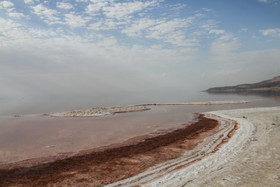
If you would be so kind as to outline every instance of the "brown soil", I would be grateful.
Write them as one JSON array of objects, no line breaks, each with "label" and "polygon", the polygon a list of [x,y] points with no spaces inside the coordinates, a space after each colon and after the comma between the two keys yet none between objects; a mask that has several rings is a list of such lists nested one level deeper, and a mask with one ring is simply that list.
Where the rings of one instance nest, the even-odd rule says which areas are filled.
[{"label": "brown soil", "polygon": [[99,186],[123,179],[139,173],[152,166],[168,160],[176,158],[183,154],[186,149],[191,149],[200,142],[208,135],[215,132],[219,125],[218,121],[212,119],[208,119],[202,115],[199,115],[198,121],[181,129],[178,129],[171,132],[153,137],[147,138],[143,140],[112,148],[102,149],[81,155],[75,156],[50,163],[38,165],[30,167],[17,167],[10,169],[7,167],[0,169],[0,186],[12,186],[16,185],[23,186],[30,186],[63,185],[71,185],[86,186],[90,184],[92,186]]}]

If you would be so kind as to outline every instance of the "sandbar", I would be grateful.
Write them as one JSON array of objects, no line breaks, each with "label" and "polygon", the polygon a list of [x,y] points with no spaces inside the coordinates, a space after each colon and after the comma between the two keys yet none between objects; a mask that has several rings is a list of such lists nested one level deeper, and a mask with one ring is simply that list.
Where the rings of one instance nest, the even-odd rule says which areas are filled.
[{"label": "sandbar", "polygon": [[[91,109],[83,110],[77,110],[61,112],[42,114],[46,116],[61,117],[98,117],[108,115],[113,115],[121,113],[139,112],[144,111],[150,110],[151,109],[146,106],[165,106],[196,105],[217,105],[238,104],[245,104],[249,102],[244,100],[243,100],[240,100],[236,101],[215,101],[195,102],[190,102],[170,103],[151,103],[147,104],[131,105],[120,106],[104,107],[96,107]],[[15,115],[15,117],[19,117],[21,116]]]}]

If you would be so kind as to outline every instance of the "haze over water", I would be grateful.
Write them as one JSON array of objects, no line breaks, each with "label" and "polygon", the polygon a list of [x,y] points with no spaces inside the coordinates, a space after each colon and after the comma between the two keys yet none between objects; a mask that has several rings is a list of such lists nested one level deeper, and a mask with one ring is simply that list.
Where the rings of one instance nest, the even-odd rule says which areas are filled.
[{"label": "haze over water", "polygon": [[[280,75],[280,0],[210,0],[69,0],[65,1],[27,0],[20,1],[0,0],[0,166],[10,163],[35,158],[37,164],[58,155],[72,156],[81,151],[88,151],[98,147],[118,144],[125,145],[129,141],[139,140],[191,125],[197,113],[218,110],[242,108],[279,106],[279,96],[268,96],[224,94],[214,95],[200,91],[213,87],[259,82]],[[241,99],[249,102],[245,104],[165,106],[149,106],[152,110],[94,117],[55,117],[40,114],[101,107],[161,103],[172,103],[210,101],[240,101]]]},{"label": "haze over water", "polygon": [[[279,0],[238,0],[230,1],[212,0],[192,0],[188,1],[180,0],[137,0],[133,1],[125,0],[82,0],[54,1],[32,0],[17,1],[5,0],[0,3],[0,115],[52,112],[76,109],[85,109],[98,106],[106,106],[161,102],[172,102],[210,100],[221,99],[198,92],[211,87],[233,85],[244,83],[253,83],[268,79],[278,75],[280,71],[280,21],[280,7]],[[224,100],[233,100],[226,96]]]},{"label": "haze over water", "polygon": [[[137,94],[137,93],[131,95],[119,94],[111,92],[110,94],[105,94],[96,96],[92,95],[83,95],[79,96],[70,94],[66,96],[62,97],[58,97],[48,98],[49,97],[42,98],[38,97],[32,98],[20,98],[0,99],[0,115],[35,114],[67,111],[71,110],[86,109],[97,107],[120,106],[127,105],[143,104],[154,103],[169,103],[188,102],[211,101],[230,101],[241,100],[252,101],[252,106],[268,106],[276,104],[280,101],[279,97],[273,96],[267,96],[267,97],[247,95],[225,94],[210,94],[203,92],[189,92],[169,93],[165,92],[159,93],[151,93],[147,94],[141,93]],[[261,99],[264,102],[260,102]]]},{"label": "haze over water", "polygon": [[[154,133],[163,132],[169,129],[181,128],[183,125],[190,124],[194,117],[194,113],[199,112],[204,112],[216,110],[257,107],[274,106],[279,106],[279,99],[254,96],[222,95],[212,95],[205,93],[200,93],[200,95],[184,97],[181,101],[194,101],[224,100],[239,100],[241,99],[251,101],[246,104],[206,105],[162,106],[151,106],[151,110],[147,111],[112,115],[101,117],[55,117],[36,115],[23,115],[16,118],[10,114],[7,116],[0,116],[0,164],[13,162],[31,158],[45,157],[62,154],[76,153],[82,150],[86,150],[101,146],[122,142],[130,138],[138,136],[149,135]],[[49,101],[48,107],[41,103],[34,105],[30,105],[28,109],[17,107],[18,114],[40,114],[40,111],[45,112],[59,110],[63,111],[68,107],[76,108],[79,104],[73,103],[75,106],[71,105],[67,105],[68,101],[64,100],[58,107],[55,102]],[[91,108],[88,106],[80,104],[81,108]],[[165,99],[161,101],[173,102],[171,100]],[[181,102],[177,97],[176,102]],[[120,102],[115,104],[125,104]],[[26,102],[24,106],[28,106]]]}]

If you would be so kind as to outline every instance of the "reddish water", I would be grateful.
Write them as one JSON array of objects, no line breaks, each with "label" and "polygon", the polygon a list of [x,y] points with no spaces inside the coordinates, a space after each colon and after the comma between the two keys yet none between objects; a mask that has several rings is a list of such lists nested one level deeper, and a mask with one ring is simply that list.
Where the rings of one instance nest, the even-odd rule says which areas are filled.
[{"label": "reddish water", "polygon": [[18,117],[10,116],[0,116],[0,164],[13,162],[36,157],[44,157],[67,152],[76,152],[115,143],[120,143],[130,138],[162,131],[162,130],[180,128],[184,124],[189,123],[193,118],[193,112],[202,112],[214,110],[241,108],[245,108],[257,106],[270,106],[279,104],[272,101],[259,100],[255,102],[247,104],[229,105],[197,106],[163,106],[153,107],[150,111],[120,114],[112,116],[93,118],[54,117],[35,115],[26,115]]},{"label": "reddish water", "polygon": [[33,165],[33,167],[18,167],[11,169],[11,165],[0,168],[0,180],[4,186],[16,186],[14,185],[26,186],[100,186],[132,176],[152,166],[165,161],[176,158],[183,154],[187,150],[191,150],[192,149],[207,136],[214,133],[219,130],[219,123],[215,120],[206,118],[202,115],[200,115],[197,122],[183,128],[175,130],[171,132],[146,139],[140,142],[135,141],[128,144],[117,147],[97,150],[69,158],[46,164],[37,165]]},{"label": "reddish water", "polygon": [[159,107],[159,110],[141,112],[94,118],[66,117],[31,116],[11,117],[0,117],[1,124],[0,125],[0,163],[12,162],[27,159],[33,157],[38,157],[54,155],[54,154],[66,152],[77,152],[77,151],[124,141],[132,137],[147,134],[161,129],[176,128],[180,127],[183,124],[192,119],[191,113],[183,114],[176,114],[178,113],[168,114],[169,111]]}]

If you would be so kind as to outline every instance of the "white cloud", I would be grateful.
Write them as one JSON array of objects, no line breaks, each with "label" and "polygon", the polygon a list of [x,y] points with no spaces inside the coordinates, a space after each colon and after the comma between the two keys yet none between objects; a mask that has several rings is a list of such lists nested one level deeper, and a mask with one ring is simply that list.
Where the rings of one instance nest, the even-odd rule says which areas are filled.
[{"label": "white cloud", "polygon": [[8,14],[10,17],[17,18],[25,17],[26,16],[22,13],[13,12],[9,12]]},{"label": "white cloud", "polygon": [[221,36],[220,37],[218,40],[218,41],[225,42],[237,41],[237,38],[235,37],[231,34],[225,34]]},{"label": "white cloud", "polygon": [[35,29],[28,29],[28,33],[31,35],[29,36],[33,38],[37,38],[52,37],[57,36],[57,35],[54,31],[48,30],[50,31]]},{"label": "white cloud", "polygon": [[[180,12],[179,8],[164,7],[164,14],[157,14],[157,1],[144,1],[140,0],[130,1],[123,1],[77,0],[72,4],[72,10],[65,14],[65,10],[50,8],[47,1],[31,0],[24,0],[31,7],[24,10],[31,17],[23,22],[11,18],[20,18],[25,15],[16,11],[19,6],[12,6],[10,1],[1,1],[0,5],[10,17],[6,18],[0,18],[0,54],[1,96],[27,96],[31,97],[60,95],[64,97],[72,94],[73,98],[83,98],[80,94],[96,95],[95,99],[107,94],[116,101],[114,94],[118,93],[122,94],[127,91],[128,95],[141,97],[143,92],[149,92],[147,99],[156,90],[161,93],[174,87],[176,91],[186,85],[186,81],[197,75],[198,79],[201,73],[209,77],[215,76],[217,78],[200,80],[200,84],[208,85],[211,81],[217,84],[225,79],[220,78],[231,74],[237,80],[246,77],[258,77],[260,72],[266,75],[279,73],[279,65],[280,53],[279,49],[239,52],[245,48],[240,48],[241,43],[235,35],[228,34],[225,30],[219,29],[217,21],[211,18],[212,13],[203,15],[196,12]],[[266,36],[279,37],[280,28],[260,30],[260,33]],[[85,13],[73,8],[75,4],[85,2],[81,7],[85,7]],[[65,3],[57,3],[57,7],[66,8]],[[43,21],[49,24],[57,23],[57,25],[41,26]],[[199,81],[188,83],[196,86]],[[38,20],[37,14],[43,20]],[[83,36],[78,32],[83,30]],[[100,30],[107,30],[107,32],[100,32]],[[30,15],[30,11],[36,15]],[[168,4],[167,0],[163,5]]]},{"label": "white cloud", "polygon": [[230,34],[225,34],[213,41],[211,45],[210,52],[213,56],[214,54],[214,59],[213,61],[225,63],[232,60],[228,57],[232,54],[237,50],[240,48],[241,44],[237,38]]},{"label": "white cloud", "polygon": [[134,23],[128,27],[123,29],[122,32],[128,35],[129,36],[137,36],[139,37],[143,35],[143,32],[148,31],[146,30],[152,26],[155,26],[157,24],[157,20],[147,18],[143,18],[135,21],[134,22]]},{"label": "white cloud", "polygon": [[270,29],[260,30],[261,33],[265,36],[270,36],[278,38],[280,38],[280,28],[273,28],[275,29]]},{"label": "white cloud", "polygon": [[[15,31],[17,31],[20,25],[9,19],[6,19],[0,18],[0,23],[1,27],[0,28],[0,32],[2,36],[2,39],[5,40],[5,39],[17,37],[17,35],[15,35]],[[3,43],[1,44],[4,44],[4,42],[2,41]]]},{"label": "white cloud", "polygon": [[9,8],[14,6],[14,4],[12,2],[8,1],[4,1],[0,2],[0,8]]},{"label": "white cloud", "polygon": [[[194,23],[204,16],[200,13],[197,13],[193,16],[186,18],[161,18],[153,19],[149,18],[144,14],[146,8],[152,8],[157,6],[160,1],[155,0],[145,1],[138,1],[116,2],[113,0],[90,0],[88,5],[86,6],[85,10],[87,14],[77,14],[73,12],[65,14],[61,18],[61,12],[58,10],[48,8],[46,4],[39,4],[32,6],[33,13],[37,15],[45,22],[50,25],[55,24],[67,25],[71,27],[85,27],[89,23],[90,23],[87,28],[92,31],[111,30],[119,31],[131,37],[141,37],[147,39],[147,41],[153,39],[166,43],[176,45],[182,47],[197,47],[199,43],[198,35],[196,35],[197,29]],[[57,2],[56,4],[58,8],[68,9],[73,8],[72,4],[61,2]],[[101,15],[104,14],[105,18],[93,17],[91,16]],[[144,13],[138,17],[132,17],[136,13]],[[20,17],[23,14],[11,14],[11,15]],[[214,30],[215,33],[221,32],[221,30]],[[193,26],[192,30],[188,29]],[[93,37],[94,33],[91,34]]]},{"label": "white cloud", "polygon": [[20,26],[20,24],[15,22],[16,21],[14,21],[10,19],[5,19],[0,17],[0,24],[1,22],[0,26],[1,24],[0,30],[1,32],[6,31],[8,31],[15,28]]},{"label": "white cloud", "polygon": [[56,10],[50,9],[46,7],[42,4],[39,4],[34,6],[31,8],[35,11],[33,13],[37,15],[43,20],[47,23],[50,24],[59,23],[59,19],[56,15],[59,13]]},{"label": "white cloud", "polygon": [[103,0],[99,0],[101,1],[93,2],[92,2],[87,6],[86,11],[87,13],[93,16],[94,16],[102,9],[108,5],[108,2]]},{"label": "white cloud", "polygon": [[[195,47],[199,46],[199,40],[197,37],[204,34],[208,34],[208,27],[204,28],[199,24],[205,25],[204,20],[201,20],[202,15],[198,14],[194,14],[196,15],[185,18],[178,18],[168,19],[164,18],[158,19],[153,19],[145,17],[137,20],[134,20],[133,23],[123,28],[121,32],[126,34],[132,37],[142,37],[148,39],[155,39],[159,41],[175,45],[182,47]],[[216,33],[223,31],[216,30]],[[207,33],[204,33],[206,29]]]},{"label": "white cloud", "polygon": [[42,30],[30,28],[27,28],[23,27],[14,20],[0,18],[0,26],[1,24],[0,31],[1,34],[0,39],[0,46],[5,46],[9,48],[8,46],[17,46],[20,48],[24,48],[25,43],[32,43],[35,41],[40,43],[41,39],[42,38],[49,37],[53,37],[57,35],[51,30]]},{"label": "white cloud", "polygon": [[103,27],[103,22],[101,21],[99,22],[97,22],[90,24],[88,28],[92,30],[109,30],[112,28],[109,28]]},{"label": "white cloud", "polygon": [[72,4],[68,3],[61,2],[57,2],[56,5],[58,8],[65,9],[72,9],[73,8]]},{"label": "white cloud", "polygon": [[119,19],[123,19],[130,15],[140,11],[150,6],[152,6],[156,4],[156,1],[149,1],[145,2],[139,1],[135,1],[133,2],[115,3],[114,2],[111,6],[107,6],[103,8],[104,13],[107,17],[112,18]]},{"label": "white cloud", "polygon": [[[7,34],[11,30],[20,29],[22,33],[19,38],[6,41],[1,40],[0,44],[0,49],[1,57],[5,63],[0,63],[0,74],[7,78],[3,81],[7,87],[6,92],[1,94],[7,96],[11,93],[19,93],[20,97],[47,96],[58,94],[62,96],[66,93],[77,94],[85,94],[83,90],[87,89],[87,94],[92,95],[107,93],[122,93],[126,92],[133,93],[140,93],[163,88],[168,84],[173,86],[179,84],[179,81],[170,81],[176,79],[168,69],[171,65],[188,60],[191,56],[186,56],[186,52],[174,49],[149,48],[138,46],[123,46],[119,45],[114,37],[102,38],[97,42],[91,42],[83,38],[71,35],[48,37],[49,30],[29,30],[25,31],[17,25],[12,22],[5,24]],[[133,75],[127,79],[128,74]],[[15,34],[9,36],[15,38]],[[6,25],[12,24],[9,28]],[[1,44],[7,45],[5,48]],[[3,25],[0,20],[0,24]]]},{"label": "white cloud", "polygon": [[164,35],[171,32],[184,28],[187,28],[189,23],[191,20],[184,19],[178,18],[168,21],[164,21],[164,20],[160,22],[161,23],[155,25],[154,27],[150,28],[151,31],[155,31],[160,33],[160,35]]},{"label": "white cloud", "polygon": [[27,4],[34,4],[34,1],[32,0],[25,0],[23,1]]},{"label": "white cloud", "polygon": [[[193,46],[197,46],[198,44],[196,39],[195,38],[187,39],[185,35],[186,34],[186,30],[191,23],[193,22],[193,18],[191,17],[187,19],[185,19],[177,18],[172,20],[166,21],[163,20],[158,23],[155,25],[149,28],[149,32],[146,37],[149,38],[160,40],[180,46],[188,46],[186,47]],[[182,31],[184,30],[185,32]]]},{"label": "white cloud", "polygon": [[101,20],[97,22],[95,22],[89,25],[89,29],[98,31],[101,30],[111,30],[118,29],[118,27],[125,25],[126,25],[126,22],[116,21],[115,21],[112,19],[103,19],[105,20]]},{"label": "white cloud", "polygon": [[226,32],[223,30],[213,29],[209,31],[209,34],[215,34],[218,35],[223,34]]},{"label": "white cloud", "polygon": [[4,1],[0,2],[0,9],[6,9],[6,12],[9,17],[18,19],[19,18],[24,17],[26,16],[22,13],[17,12],[14,6],[14,3],[13,3],[9,1]]},{"label": "white cloud", "polygon": [[65,18],[64,18],[66,22],[66,24],[70,26],[71,27],[81,27],[85,26],[88,21],[87,19],[86,19],[80,15],[69,14],[65,14]]}]

